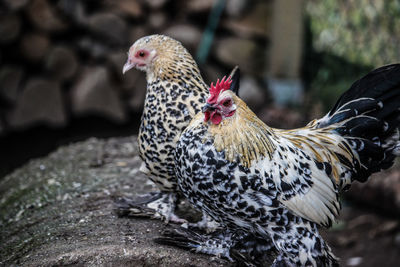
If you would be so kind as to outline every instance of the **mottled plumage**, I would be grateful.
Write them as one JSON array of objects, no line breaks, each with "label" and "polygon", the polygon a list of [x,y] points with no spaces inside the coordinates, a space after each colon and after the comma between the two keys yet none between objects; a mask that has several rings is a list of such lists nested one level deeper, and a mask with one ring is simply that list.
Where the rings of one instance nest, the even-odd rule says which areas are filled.
[{"label": "mottled plumage", "polygon": [[[151,195],[147,201],[136,202],[123,200],[119,202],[119,210],[121,214],[138,215],[138,216],[149,215],[162,218],[167,221],[186,222],[174,215],[175,205],[177,198],[177,183],[175,171],[174,153],[178,139],[181,133],[188,125],[196,113],[200,112],[201,107],[205,102],[208,93],[208,89],[201,76],[197,64],[181,43],[169,37],[161,35],[150,35],[137,40],[131,47],[128,54],[128,60],[123,69],[124,73],[133,67],[146,72],[147,90],[138,138],[139,148],[139,154],[143,162],[140,170],[146,174],[161,190],[161,194]],[[240,75],[236,69],[230,74],[235,76]]]},{"label": "mottled plumage", "polygon": [[174,166],[174,153],[177,141],[181,132],[185,129],[196,113],[200,111],[201,106],[205,101],[207,93],[207,87],[202,78],[196,63],[181,43],[169,37],[161,35],[150,35],[137,40],[131,47],[128,54],[128,60],[124,67],[123,72],[127,71],[133,67],[146,72],[147,90],[138,138],[139,148],[139,154],[143,161],[140,170],[146,174],[160,189],[162,193],[155,199],[151,199],[143,205],[143,212],[135,203],[131,205],[124,203],[120,208],[124,210],[134,207],[132,211],[139,214],[155,212],[155,217],[162,217],[167,221],[172,220],[178,222],[184,222],[174,215],[175,203],[177,199],[176,191],[177,187]]},{"label": "mottled plumage", "polygon": [[187,126],[196,113],[200,111],[201,105],[205,100],[207,92],[207,87],[203,81],[198,68],[194,60],[184,47],[177,41],[169,37],[158,35],[153,35],[138,40],[131,48],[132,53],[143,48],[157,52],[158,53],[146,69],[147,89],[144,108],[139,131],[139,153],[145,165],[140,169],[149,175],[150,179],[158,185],[162,191],[172,191],[176,190],[176,182],[173,156],[176,142],[179,135]]},{"label": "mottled plumage", "polygon": [[[330,266],[337,266],[337,261],[329,247],[318,233],[317,225],[330,226],[340,211],[339,195],[340,191],[347,189],[353,180],[365,181],[370,174],[390,167],[395,159],[400,153],[400,145],[398,129],[400,122],[400,65],[391,65],[375,70],[355,83],[339,100],[333,109],[322,119],[313,121],[304,128],[289,130],[272,129],[260,121],[241,99],[229,90],[221,90],[217,99],[206,103],[202,113],[198,113],[180,137],[176,150],[176,162],[178,183],[185,196],[196,206],[204,211],[226,228],[228,232],[243,231],[272,241],[279,253],[273,265]],[[209,253],[212,249],[206,250],[203,243],[201,251]]]}]

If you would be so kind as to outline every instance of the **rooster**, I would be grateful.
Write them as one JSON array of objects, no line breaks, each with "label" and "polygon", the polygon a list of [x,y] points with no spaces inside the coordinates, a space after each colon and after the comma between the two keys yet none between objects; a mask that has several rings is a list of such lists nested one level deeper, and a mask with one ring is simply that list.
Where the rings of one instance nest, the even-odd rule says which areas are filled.
[{"label": "rooster", "polygon": [[205,240],[190,244],[183,238],[174,241],[172,235],[163,239],[170,243],[193,249],[199,252],[222,255],[229,258],[229,246],[234,246],[238,233],[245,232],[271,241],[278,252],[272,266],[336,266],[338,262],[327,243],[323,240],[317,229],[319,225],[329,227],[338,215],[340,210],[339,193],[348,188],[354,180],[365,182],[371,174],[390,167],[400,152],[399,128],[400,120],[400,63],[382,67],[371,72],[353,84],[349,90],[343,94],[327,115],[320,119],[311,121],[306,127],[290,130],[274,129],[264,124],[230,88],[231,80],[225,78],[210,87],[210,94],[204,106],[181,135],[176,148],[175,163],[179,186],[184,195],[194,205],[207,213],[225,228],[226,233],[217,240]]},{"label": "rooster", "polygon": [[[140,168],[159,188],[160,192],[146,196],[139,201],[124,199],[120,199],[117,203],[119,214],[133,216],[150,216],[177,223],[186,223],[174,213],[177,200],[177,183],[175,174],[174,153],[177,141],[181,133],[188,125],[196,113],[200,111],[206,100],[208,88],[200,74],[199,68],[193,58],[181,43],[169,37],[161,35],[150,35],[137,40],[129,49],[127,61],[123,68],[123,73],[133,68],[146,72],[147,90],[138,138],[139,154],[143,162]],[[231,74],[233,80],[238,80],[239,71],[236,67]],[[207,223],[206,216],[202,222]],[[238,84],[233,87],[238,88]]]}]

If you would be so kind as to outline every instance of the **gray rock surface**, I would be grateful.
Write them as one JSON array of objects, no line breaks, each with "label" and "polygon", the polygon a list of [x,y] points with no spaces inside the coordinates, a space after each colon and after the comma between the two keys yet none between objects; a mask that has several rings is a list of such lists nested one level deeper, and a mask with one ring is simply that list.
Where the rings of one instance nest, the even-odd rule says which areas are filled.
[{"label": "gray rock surface", "polygon": [[[232,266],[229,262],[154,243],[153,241],[166,226],[159,220],[118,218],[113,210],[113,198],[120,196],[135,197],[142,193],[155,189],[138,170],[140,162],[137,152],[136,136],[132,137],[114,138],[106,140],[92,139],[60,148],[46,157],[34,160],[0,180],[0,266],[155,266]],[[399,259],[399,223],[397,219],[378,216],[359,207],[344,206],[337,224],[331,230],[321,229],[323,236],[332,247],[334,252],[344,263],[355,257],[362,257],[363,262],[362,266],[397,266]],[[377,181],[385,177],[374,177]]]},{"label": "gray rock surface", "polygon": [[100,266],[230,266],[228,262],[170,247],[159,245],[153,242],[153,238],[157,237],[166,226],[160,220],[119,218],[113,212],[113,198],[121,195],[134,197],[141,193],[155,189],[138,170],[141,161],[137,153],[136,136],[104,140],[92,139],[60,148],[46,157],[33,160],[0,181],[0,265],[35,266]]}]

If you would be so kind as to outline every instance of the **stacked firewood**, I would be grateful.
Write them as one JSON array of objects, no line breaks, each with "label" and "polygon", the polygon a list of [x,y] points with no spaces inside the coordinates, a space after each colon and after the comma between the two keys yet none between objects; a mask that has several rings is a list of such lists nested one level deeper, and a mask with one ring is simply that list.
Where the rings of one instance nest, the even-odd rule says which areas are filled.
[{"label": "stacked firewood", "polygon": [[[123,77],[121,71],[129,46],[137,39],[143,36],[156,33],[167,34],[181,41],[190,51],[195,56],[205,30],[208,26],[208,18],[216,1],[210,0],[100,0],[1,0],[0,8],[0,134],[9,134],[16,130],[26,129],[41,124],[61,128],[65,127],[73,120],[85,116],[100,116],[117,123],[128,123],[132,118],[132,114],[140,114],[145,93],[145,75],[134,70]],[[261,107],[266,95],[261,83],[264,70],[270,26],[271,1],[254,0],[250,1],[231,0],[226,2],[218,24],[206,63],[201,67],[203,74],[207,81],[213,80],[228,72],[233,65],[240,64],[243,74],[243,87],[248,87],[247,99],[254,108]]]}]

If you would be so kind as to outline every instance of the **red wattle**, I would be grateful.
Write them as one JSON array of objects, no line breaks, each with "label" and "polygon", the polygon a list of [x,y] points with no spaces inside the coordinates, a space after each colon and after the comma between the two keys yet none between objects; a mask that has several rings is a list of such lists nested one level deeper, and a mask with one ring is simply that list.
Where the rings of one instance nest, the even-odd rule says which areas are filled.
[{"label": "red wattle", "polygon": [[204,122],[207,122],[210,118],[210,113],[211,112],[207,111],[203,114],[206,116],[204,118]]},{"label": "red wattle", "polygon": [[216,111],[214,111],[213,113],[212,111],[211,117],[211,121],[213,124],[218,125],[222,120],[222,115]]}]

